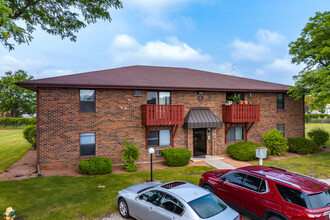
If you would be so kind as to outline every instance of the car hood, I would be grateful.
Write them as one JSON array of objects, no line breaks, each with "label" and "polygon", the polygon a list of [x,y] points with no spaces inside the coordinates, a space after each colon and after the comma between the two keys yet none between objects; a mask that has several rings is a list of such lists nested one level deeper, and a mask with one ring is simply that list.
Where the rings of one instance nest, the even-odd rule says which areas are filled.
[{"label": "car hood", "polygon": [[142,191],[147,189],[150,188],[154,187],[158,185],[160,185],[163,183],[155,182],[148,182],[150,183],[141,184],[137,184],[129,187],[125,189],[125,191],[129,191],[129,192],[137,194]]}]

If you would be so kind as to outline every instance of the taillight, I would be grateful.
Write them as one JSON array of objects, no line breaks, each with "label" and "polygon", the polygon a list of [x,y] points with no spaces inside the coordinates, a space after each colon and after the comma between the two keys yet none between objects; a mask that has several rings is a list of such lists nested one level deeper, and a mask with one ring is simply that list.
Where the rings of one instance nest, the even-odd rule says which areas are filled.
[{"label": "taillight", "polygon": [[297,210],[296,210],[298,213],[304,217],[309,218],[318,218],[322,216],[324,214],[312,214]]}]

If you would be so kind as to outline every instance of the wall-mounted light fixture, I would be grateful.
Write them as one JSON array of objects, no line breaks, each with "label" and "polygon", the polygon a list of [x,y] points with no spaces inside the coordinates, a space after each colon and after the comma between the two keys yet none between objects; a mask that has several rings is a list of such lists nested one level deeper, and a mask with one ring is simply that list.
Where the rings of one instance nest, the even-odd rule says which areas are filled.
[{"label": "wall-mounted light fixture", "polygon": [[202,91],[198,91],[197,94],[200,95],[204,95],[204,92]]}]

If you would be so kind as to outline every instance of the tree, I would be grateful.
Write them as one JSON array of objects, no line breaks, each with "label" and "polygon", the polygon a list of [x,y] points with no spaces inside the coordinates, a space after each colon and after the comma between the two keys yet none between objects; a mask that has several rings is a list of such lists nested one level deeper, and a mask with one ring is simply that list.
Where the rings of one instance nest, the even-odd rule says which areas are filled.
[{"label": "tree", "polygon": [[[62,39],[67,38],[75,42],[77,38],[75,34],[82,28],[85,28],[88,24],[95,23],[99,19],[111,21],[109,10],[111,8],[122,8],[122,4],[120,0],[100,0],[96,1],[78,0],[23,0],[0,0],[0,41],[4,46],[10,50],[14,50],[14,46],[13,42],[17,42],[18,44],[31,42],[32,38],[32,34],[38,24],[41,29],[52,35],[59,35]],[[22,20],[26,23],[26,28],[18,27],[14,21]]]},{"label": "tree", "polygon": [[24,70],[19,70],[14,73],[10,71],[5,73],[5,76],[1,77],[0,82],[0,112],[1,114],[5,113],[10,115],[12,117],[18,117],[21,113],[25,112],[29,114],[34,114],[36,111],[36,97],[35,92],[19,87],[14,84],[16,82],[27,81],[33,79],[33,76],[29,76]]},{"label": "tree", "polygon": [[309,96],[313,97],[313,101],[311,104],[311,108],[318,109],[323,109],[326,105],[330,103],[330,29],[330,11],[326,11],[322,13],[317,12],[315,16],[310,18],[309,21],[301,32],[301,36],[296,41],[289,44],[290,49],[289,51],[290,55],[293,55],[292,62],[296,64],[304,63],[306,66],[299,74],[293,77],[296,81],[295,86],[290,88],[289,92],[292,97],[296,99],[300,99],[304,96]]}]

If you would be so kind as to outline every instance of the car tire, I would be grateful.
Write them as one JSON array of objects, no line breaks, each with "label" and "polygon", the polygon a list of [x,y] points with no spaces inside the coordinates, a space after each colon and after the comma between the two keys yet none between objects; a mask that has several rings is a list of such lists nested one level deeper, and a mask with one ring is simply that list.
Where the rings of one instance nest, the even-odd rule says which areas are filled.
[{"label": "car tire", "polygon": [[213,187],[207,184],[203,185],[203,188],[212,193],[214,193],[214,191]]},{"label": "car tire", "polygon": [[129,216],[129,211],[128,206],[125,200],[126,199],[120,198],[118,202],[118,208],[120,215],[124,218],[128,218]]},{"label": "car tire", "polygon": [[283,219],[277,216],[272,216],[267,219],[268,220],[283,220]]}]

